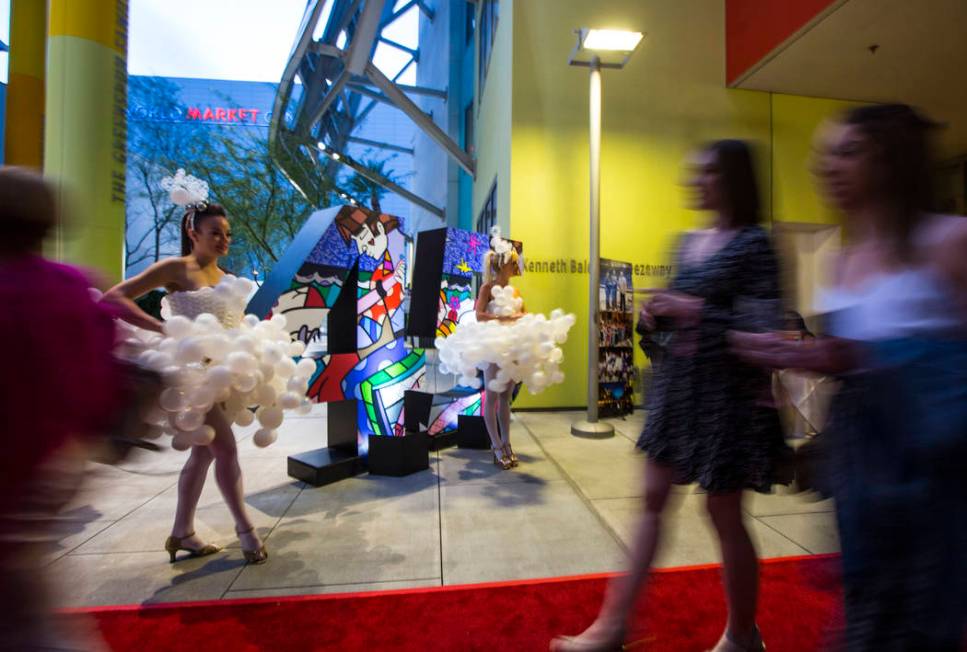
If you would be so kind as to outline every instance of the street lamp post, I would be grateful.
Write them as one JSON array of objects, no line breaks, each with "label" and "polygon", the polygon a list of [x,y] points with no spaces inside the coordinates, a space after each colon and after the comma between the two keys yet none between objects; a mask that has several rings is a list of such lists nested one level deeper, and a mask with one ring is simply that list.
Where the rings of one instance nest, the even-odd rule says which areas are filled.
[{"label": "street lamp post", "polygon": [[570,432],[576,436],[599,438],[614,436],[614,429],[611,424],[598,421],[598,396],[599,334],[598,329],[600,250],[600,183],[602,98],[601,93],[601,69],[606,67],[621,69],[627,62],[642,38],[642,33],[613,30],[596,30],[582,29],[577,31],[578,42],[569,59],[569,65],[588,67],[590,71],[589,100],[589,165],[590,203],[589,304],[587,399],[587,410],[586,419],[573,423]]}]

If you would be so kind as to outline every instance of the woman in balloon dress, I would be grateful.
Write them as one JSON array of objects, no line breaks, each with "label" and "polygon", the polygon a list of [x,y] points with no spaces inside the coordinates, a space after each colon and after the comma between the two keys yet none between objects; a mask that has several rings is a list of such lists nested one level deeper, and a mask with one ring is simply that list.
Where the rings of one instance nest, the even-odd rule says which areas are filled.
[{"label": "woman in balloon dress", "polygon": [[[182,221],[182,256],[163,260],[109,290],[102,299],[119,307],[119,317],[136,328],[128,328],[120,350],[137,358],[138,362],[161,373],[166,385],[158,407],[144,417],[157,431],[173,435],[172,447],[191,451],[179,477],[177,506],[173,527],[164,547],[173,563],[179,551],[187,551],[190,557],[208,556],[221,549],[197,536],[194,528],[195,512],[210,466],[214,461],[216,481],[233,518],[246,563],[262,564],[269,555],[245,507],[242,476],[231,422],[249,426],[257,417],[262,427],[254,436],[256,445],[264,446],[274,442],[285,409],[308,410],[304,392],[311,360],[300,366],[289,357],[302,355],[302,343],[293,343],[285,331],[284,317],[263,323],[252,315],[244,316],[244,308],[255,284],[223,272],[218,260],[228,253],[232,235],[226,212],[220,205],[207,202],[208,184],[180,171],[162,182],[174,202],[186,208]],[[159,286],[166,289],[161,322],[140,309],[134,300]],[[254,415],[248,407],[261,405]]]},{"label": "woman in balloon dress", "polygon": [[568,331],[575,321],[574,316],[555,309],[549,317],[526,313],[520,292],[510,284],[512,278],[521,274],[523,260],[512,242],[502,238],[497,226],[491,232],[491,248],[484,256],[483,266],[484,276],[475,307],[475,319],[461,323],[450,337],[436,339],[442,372],[458,374],[460,385],[475,387],[479,385],[477,372],[482,370],[486,387],[483,398],[484,418],[494,454],[494,463],[506,470],[519,465],[518,459],[510,444],[510,405],[515,385],[523,381],[532,393],[538,393],[549,385],[563,382],[564,376],[559,367],[564,355],[559,346],[566,340]]}]

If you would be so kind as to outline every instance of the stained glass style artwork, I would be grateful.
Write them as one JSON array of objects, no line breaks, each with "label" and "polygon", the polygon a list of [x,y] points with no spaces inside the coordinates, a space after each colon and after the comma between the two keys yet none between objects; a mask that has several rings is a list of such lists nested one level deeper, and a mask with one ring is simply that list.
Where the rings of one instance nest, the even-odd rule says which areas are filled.
[{"label": "stained glass style artwork", "polygon": [[314,360],[317,368],[308,385],[307,396],[319,403],[357,398],[358,452],[366,454],[369,436],[402,435],[402,392],[420,387],[425,371],[425,356],[422,349],[408,350],[404,344],[404,315],[403,310],[406,243],[400,218],[349,206],[315,212],[294,239],[250,304],[248,311],[261,316],[284,314],[291,334],[308,345],[304,355]]}]

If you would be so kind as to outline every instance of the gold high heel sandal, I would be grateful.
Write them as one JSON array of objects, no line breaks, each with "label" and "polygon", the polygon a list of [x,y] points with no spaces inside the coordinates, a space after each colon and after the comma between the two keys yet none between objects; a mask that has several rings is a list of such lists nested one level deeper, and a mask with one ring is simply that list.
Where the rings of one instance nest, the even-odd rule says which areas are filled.
[{"label": "gold high heel sandal", "polygon": [[190,554],[183,559],[201,557],[211,555],[220,551],[221,547],[211,544],[207,544],[199,548],[191,548],[183,545],[183,541],[194,536],[194,532],[181,537],[170,536],[166,539],[165,546],[165,550],[170,554],[170,563],[176,562],[176,554],[180,551],[185,551]]},{"label": "gold high heel sandal", "polygon": [[501,447],[505,455],[510,461],[513,468],[519,466],[519,462],[518,458],[511,447],[512,446],[508,443]]},{"label": "gold high heel sandal", "polygon": [[[250,550],[242,547],[242,550],[246,563],[254,565],[259,565],[265,563],[268,558],[268,554],[266,546],[263,543],[257,550]],[[254,525],[253,527],[245,531],[240,532],[236,530],[236,533],[240,536],[253,533],[255,529]]]},{"label": "gold high heel sandal", "polygon": [[503,470],[509,470],[512,465],[511,459],[507,455],[503,447],[492,447],[492,450],[494,458],[494,464],[502,467]]}]

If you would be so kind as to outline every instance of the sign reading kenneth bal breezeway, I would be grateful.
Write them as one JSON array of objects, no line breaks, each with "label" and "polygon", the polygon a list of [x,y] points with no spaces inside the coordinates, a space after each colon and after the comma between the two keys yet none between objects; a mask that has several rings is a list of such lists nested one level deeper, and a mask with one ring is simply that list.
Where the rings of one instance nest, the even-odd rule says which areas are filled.
[{"label": "sign reading kenneth bal breezeway", "polygon": [[[525,270],[529,273],[574,274],[587,274],[589,263],[587,259],[582,260],[561,258],[552,261],[538,260],[525,260]],[[672,273],[672,265],[642,264],[634,264],[632,268],[634,276],[649,277],[670,278]]]}]

